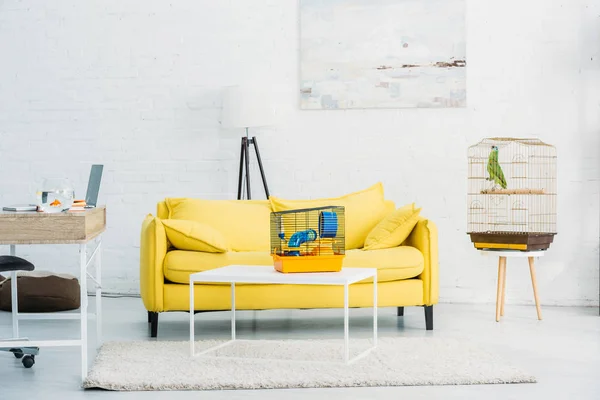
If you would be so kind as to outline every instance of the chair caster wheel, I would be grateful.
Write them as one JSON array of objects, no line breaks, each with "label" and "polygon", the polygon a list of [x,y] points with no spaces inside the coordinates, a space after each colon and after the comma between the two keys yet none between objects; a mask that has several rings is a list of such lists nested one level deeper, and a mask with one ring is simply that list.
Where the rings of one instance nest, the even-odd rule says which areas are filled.
[{"label": "chair caster wheel", "polygon": [[25,368],[31,368],[35,363],[35,359],[33,355],[24,355],[22,359],[22,363]]},{"label": "chair caster wheel", "polygon": [[15,357],[15,358],[20,359],[25,355],[21,349],[18,349],[14,348],[16,349],[11,349],[8,351],[12,352]]}]

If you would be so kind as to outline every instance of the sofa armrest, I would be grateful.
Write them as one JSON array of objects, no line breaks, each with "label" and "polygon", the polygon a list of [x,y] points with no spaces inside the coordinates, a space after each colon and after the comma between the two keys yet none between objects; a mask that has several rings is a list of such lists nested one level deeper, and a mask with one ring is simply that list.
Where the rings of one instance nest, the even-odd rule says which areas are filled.
[{"label": "sofa armrest", "polygon": [[424,269],[419,278],[423,280],[424,284],[424,305],[432,305],[438,302],[439,287],[438,246],[438,233],[436,225],[430,220],[424,218],[420,218],[417,224],[407,239],[403,244],[414,247],[421,251],[424,257]]},{"label": "sofa armrest", "polygon": [[143,221],[141,232],[140,251],[140,294],[145,306],[148,311],[158,312],[163,311],[163,290],[164,282],[163,263],[167,252],[168,246],[166,234],[164,227],[160,219],[149,214]]}]

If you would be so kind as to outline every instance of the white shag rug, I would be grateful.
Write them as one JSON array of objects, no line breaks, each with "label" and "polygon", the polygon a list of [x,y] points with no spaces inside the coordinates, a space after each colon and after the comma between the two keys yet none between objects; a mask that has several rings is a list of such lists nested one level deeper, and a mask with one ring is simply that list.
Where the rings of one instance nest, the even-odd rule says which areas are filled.
[{"label": "white shag rug", "polygon": [[[103,345],[83,387],[125,391],[164,390],[202,390],[247,389],[350,387],[429,385],[459,385],[515,383],[534,383],[535,378],[508,364],[499,357],[467,341],[437,338],[380,338],[377,348],[364,358],[349,365],[327,362],[341,360],[343,340],[242,340],[217,350],[211,355],[236,358],[190,357],[188,342],[145,341],[131,342],[111,342]],[[364,339],[350,340],[351,356],[370,347],[372,341]],[[217,345],[222,341],[197,341],[196,352]]]}]

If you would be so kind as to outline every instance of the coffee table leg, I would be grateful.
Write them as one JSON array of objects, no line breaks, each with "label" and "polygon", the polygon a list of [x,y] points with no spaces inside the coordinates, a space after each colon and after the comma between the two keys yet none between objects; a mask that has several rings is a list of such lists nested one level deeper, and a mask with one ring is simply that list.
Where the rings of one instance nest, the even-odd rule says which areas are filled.
[{"label": "coffee table leg", "polygon": [[377,289],[377,276],[375,275],[373,279],[373,341],[374,347],[377,346],[377,332],[378,331],[377,324],[378,298]]},{"label": "coffee table leg", "polygon": [[194,313],[195,309],[194,298],[194,283],[192,279],[190,279],[190,285],[189,283],[190,291],[190,308],[189,312],[190,324],[190,350],[191,356],[195,356],[194,341],[195,343],[194,324]]},{"label": "coffee table leg", "polygon": [[233,281],[231,284],[231,331],[232,329],[231,335],[231,339],[234,340],[236,339],[236,332],[235,311],[235,284]]},{"label": "coffee table leg", "polygon": [[348,364],[349,358],[349,304],[348,293],[349,289],[349,285],[346,283],[344,286],[344,362]]}]

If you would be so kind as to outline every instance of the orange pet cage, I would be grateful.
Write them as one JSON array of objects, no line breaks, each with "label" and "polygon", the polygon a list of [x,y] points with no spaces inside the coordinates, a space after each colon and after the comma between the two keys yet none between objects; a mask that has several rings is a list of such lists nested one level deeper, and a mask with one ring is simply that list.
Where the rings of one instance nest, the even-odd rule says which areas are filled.
[{"label": "orange pet cage", "polygon": [[314,272],[337,272],[341,270],[345,251],[345,220],[344,207],[338,206],[323,207],[275,212],[271,213],[270,227],[271,237],[271,252],[276,270],[283,273]]}]

